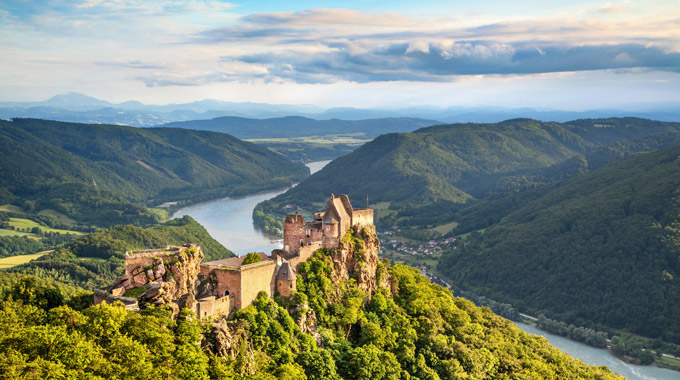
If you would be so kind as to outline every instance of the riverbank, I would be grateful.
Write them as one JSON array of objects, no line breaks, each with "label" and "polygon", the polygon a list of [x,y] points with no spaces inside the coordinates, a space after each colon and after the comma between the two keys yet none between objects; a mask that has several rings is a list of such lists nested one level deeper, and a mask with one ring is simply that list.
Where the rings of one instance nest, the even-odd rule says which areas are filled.
[{"label": "riverbank", "polygon": [[[212,237],[236,254],[241,255],[254,251],[268,253],[272,250],[282,248],[280,237],[268,234],[253,223],[252,216],[255,206],[259,203],[272,198],[288,190],[291,186],[239,197],[227,197],[178,208],[170,217],[176,218],[188,215],[204,226]],[[306,163],[312,174],[319,170],[330,161],[319,161]]]},{"label": "riverbank", "polygon": [[609,351],[592,347],[539,329],[521,322],[514,322],[518,327],[528,333],[545,337],[551,344],[566,353],[590,365],[607,365],[612,371],[622,375],[629,379],[638,380],[648,380],[652,379],[663,380],[680,380],[680,373],[669,369],[650,366],[643,366],[627,363],[612,355]]}]

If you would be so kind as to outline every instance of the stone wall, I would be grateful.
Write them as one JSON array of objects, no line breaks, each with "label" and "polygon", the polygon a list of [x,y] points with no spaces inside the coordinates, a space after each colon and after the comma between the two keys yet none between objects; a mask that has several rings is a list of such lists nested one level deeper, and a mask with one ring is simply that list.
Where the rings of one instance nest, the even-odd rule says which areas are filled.
[{"label": "stone wall", "polygon": [[196,301],[195,312],[199,319],[204,320],[211,318],[212,319],[222,316],[228,316],[231,310],[231,296],[227,296],[218,298],[213,296],[205,298],[199,299]]},{"label": "stone wall", "polygon": [[354,209],[352,217],[352,224],[361,228],[375,224],[374,223],[374,209]]},{"label": "stone wall", "polygon": [[201,267],[201,274],[205,274],[206,278],[212,272],[217,282],[216,285],[216,293],[218,296],[222,296],[226,295],[226,291],[229,291],[229,295],[234,296],[235,307],[240,308],[240,302],[239,304],[241,289],[241,272],[237,269]]},{"label": "stone wall", "polygon": [[288,261],[293,269],[294,268],[297,272],[297,268],[299,264],[308,260],[313,254],[317,250],[322,247],[322,243],[316,242],[309,245],[300,248],[298,255],[289,259]]},{"label": "stone wall", "polygon": [[294,293],[296,292],[296,281],[278,280],[277,281],[276,288],[278,292],[281,297],[289,297]]},{"label": "stone wall", "polygon": [[276,265],[275,261],[262,261],[257,263],[252,264],[241,267],[241,286],[240,299],[235,299],[235,307],[240,309],[249,305],[256,299],[257,295],[260,291],[265,291],[270,298],[273,297],[275,289],[275,277]]},{"label": "stone wall", "polygon": [[283,226],[284,240],[283,244],[286,251],[291,252],[295,252],[300,246],[300,241],[306,241],[306,235],[304,218],[296,213],[296,215],[287,215]]}]

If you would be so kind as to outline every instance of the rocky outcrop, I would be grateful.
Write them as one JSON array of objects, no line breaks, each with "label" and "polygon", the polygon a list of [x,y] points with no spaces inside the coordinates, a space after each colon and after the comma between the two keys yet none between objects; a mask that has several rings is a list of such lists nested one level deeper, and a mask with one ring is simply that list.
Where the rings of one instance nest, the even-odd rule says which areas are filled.
[{"label": "rocky outcrop", "polygon": [[255,357],[255,351],[248,332],[247,326],[240,322],[236,323],[229,323],[224,318],[213,322],[213,328],[211,337],[206,342],[206,348],[218,355],[225,358],[233,359],[240,358],[234,369],[238,371],[241,375],[254,374],[257,367]]},{"label": "rocky outcrop", "polygon": [[141,308],[150,304],[157,305],[168,305],[175,314],[183,307],[195,304],[195,291],[200,271],[200,264],[204,256],[200,247],[195,245],[187,244],[180,247],[167,247],[163,249],[127,252],[126,257],[126,274],[120,277],[104,291],[114,297],[136,297]]},{"label": "rocky outcrop", "polygon": [[351,277],[355,279],[359,288],[368,294],[369,299],[376,292],[379,287],[389,288],[389,281],[387,273],[379,263],[378,253],[380,249],[380,243],[375,230],[375,226],[371,225],[354,230],[354,228],[341,240],[340,245],[337,249],[332,250],[332,257],[335,267],[335,275],[339,277],[336,280],[348,281]]}]

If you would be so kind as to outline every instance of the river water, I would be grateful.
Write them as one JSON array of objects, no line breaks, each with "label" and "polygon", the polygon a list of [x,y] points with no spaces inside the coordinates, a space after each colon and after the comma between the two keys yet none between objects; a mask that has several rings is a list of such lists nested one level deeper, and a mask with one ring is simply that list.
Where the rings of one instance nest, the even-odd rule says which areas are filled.
[{"label": "river water", "polygon": [[516,322],[516,326],[529,333],[546,337],[551,344],[566,353],[581,360],[588,365],[607,366],[614,372],[620,374],[629,379],[642,380],[680,380],[680,372],[647,366],[638,366],[626,363],[618,359],[606,350],[592,347],[555,335],[540,330],[528,325]]},{"label": "river water", "polygon": [[[257,204],[285,192],[287,188],[241,197],[225,198],[189,206],[178,210],[172,217],[175,218],[189,215],[205,227],[211,236],[238,255],[242,255],[253,251],[269,253],[273,249],[279,249],[283,246],[278,238],[266,235],[255,226],[252,221],[252,211]],[[518,327],[532,334],[545,336],[551,344],[566,353],[591,365],[608,366],[611,370],[624,376],[629,379],[642,380],[680,380],[680,372],[646,366],[636,366],[622,362],[605,350],[591,347],[556,335],[550,334],[524,324],[517,323]],[[307,164],[313,174],[324,166],[330,161],[320,161]]]},{"label": "river water", "polygon": [[[264,192],[242,197],[224,198],[197,204],[182,208],[173,214],[171,218],[179,218],[185,215],[189,215],[206,228],[210,235],[223,245],[238,255],[243,255],[249,252],[264,252],[268,254],[274,249],[283,248],[280,238],[263,233],[252,221],[252,213],[255,206],[259,203],[285,192],[288,188]],[[312,174],[318,171],[331,161],[318,161],[306,164],[310,169]]]}]

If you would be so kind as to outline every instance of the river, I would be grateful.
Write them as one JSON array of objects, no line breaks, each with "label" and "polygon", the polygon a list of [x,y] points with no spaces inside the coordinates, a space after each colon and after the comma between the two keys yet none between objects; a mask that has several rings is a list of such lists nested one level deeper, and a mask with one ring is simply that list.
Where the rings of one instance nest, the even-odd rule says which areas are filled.
[{"label": "river", "polygon": [[620,374],[629,379],[640,380],[680,380],[680,372],[648,366],[638,366],[626,363],[618,359],[606,350],[596,348],[579,343],[566,338],[545,332],[528,325],[516,322],[516,326],[529,333],[546,337],[551,344],[566,353],[581,360],[588,365],[607,366],[614,372]]},{"label": "river", "polygon": [[[223,245],[238,255],[243,255],[249,252],[262,252],[269,253],[274,249],[282,249],[282,243],[279,238],[263,233],[252,221],[252,213],[254,208],[258,203],[274,197],[285,192],[288,188],[264,192],[242,197],[229,197],[201,203],[182,208],[173,214],[171,218],[178,218],[188,214],[207,229],[210,235]],[[318,171],[331,161],[317,161],[306,164],[312,174]]]},{"label": "river", "polygon": [[[190,215],[207,229],[211,236],[238,255],[242,255],[254,251],[269,253],[273,249],[282,248],[282,243],[276,238],[265,234],[252,223],[252,211],[257,204],[285,192],[287,188],[242,197],[224,198],[194,205],[183,208],[173,214],[173,218]],[[524,324],[517,323],[518,327],[532,334],[545,336],[551,344],[563,351],[591,365],[606,365],[612,370],[630,379],[639,380],[680,380],[680,372],[646,366],[636,366],[622,362],[605,350],[590,347],[556,335],[550,334]],[[307,164],[313,174],[324,166],[330,161],[320,161]]]}]

